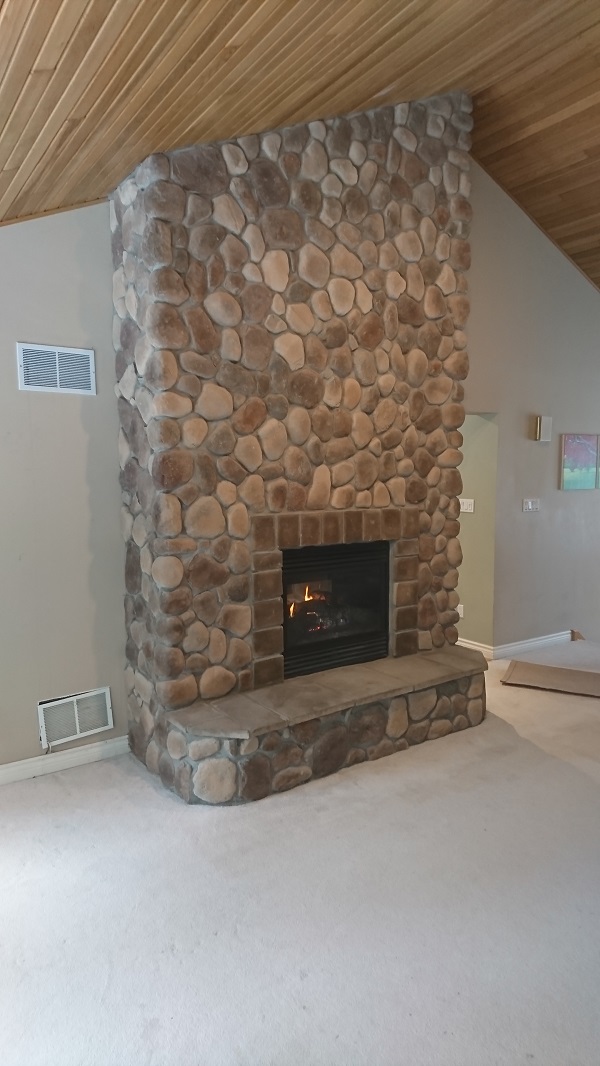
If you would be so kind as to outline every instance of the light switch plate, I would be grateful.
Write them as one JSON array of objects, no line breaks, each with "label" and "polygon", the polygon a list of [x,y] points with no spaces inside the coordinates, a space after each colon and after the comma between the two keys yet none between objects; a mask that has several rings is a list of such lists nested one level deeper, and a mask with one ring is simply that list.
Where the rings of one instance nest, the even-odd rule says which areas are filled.
[{"label": "light switch plate", "polygon": [[474,513],[474,499],[459,498],[460,510],[461,512],[465,512]]},{"label": "light switch plate", "polygon": [[523,512],[531,513],[532,512],[540,512],[540,498],[524,498],[522,502],[522,508]]}]

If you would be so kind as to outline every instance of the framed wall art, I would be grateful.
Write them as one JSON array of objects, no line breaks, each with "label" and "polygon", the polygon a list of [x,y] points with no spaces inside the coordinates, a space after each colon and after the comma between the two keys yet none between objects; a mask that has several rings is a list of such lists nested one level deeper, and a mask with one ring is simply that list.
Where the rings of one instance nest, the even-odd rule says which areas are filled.
[{"label": "framed wall art", "polygon": [[598,482],[599,435],[569,433],[562,436],[560,479],[560,488],[564,490],[583,490],[597,488]]}]

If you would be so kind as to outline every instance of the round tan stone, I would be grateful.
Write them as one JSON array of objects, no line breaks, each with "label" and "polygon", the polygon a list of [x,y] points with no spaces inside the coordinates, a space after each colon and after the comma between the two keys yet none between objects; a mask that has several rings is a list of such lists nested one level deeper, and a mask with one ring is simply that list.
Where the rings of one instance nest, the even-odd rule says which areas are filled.
[{"label": "round tan stone", "polygon": [[187,631],[183,644],[183,648],[185,652],[198,652],[204,650],[207,646],[209,642],[209,631],[206,625],[202,622],[197,620],[190,625]]},{"label": "round tan stone", "polygon": [[459,466],[462,463],[463,455],[460,450],[453,448],[447,448],[438,455],[438,464],[440,468],[451,468]]},{"label": "round tan stone", "polygon": [[377,433],[384,433],[393,424],[398,412],[398,406],[395,400],[388,398],[381,400],[375,409],[372,416],[373,422]]},{"label": "round tan stone", "polygon": [[240,207],[231,195],[226,193],[215,197],[213,201],[213,217],[216,222],[232,232],[238,234],[242,232],[246,223],[245,217]]},{"label": "round tan stone", "polygon": [[154,396],[151,405],[151,416],[158,418],[174,418],[183,417],[192,412],[192,402],[190,398],[173,392],[163,392]]},{"label": "round tan stone", "polygon": [[349,460],[345,460],[334,465],[331,471],[332,486],[337,487],[350,483],[354,476],[354,464]]},{"label": "round tan stone", "polygon": [[295,445],[301,445],[307,440],[311,430],[311,419],[307,409],[300,407],[292,407],[289,411],[285,421],[289,438]]},{"label": "round tan stone", "polygon": [[316,467],[312,484],[308,494],[307,503],[307,508],[313,510],[318,510],[323,509],[328,505],[331,491],[331,474],[329,468],[324,465]]},{"label": "round tan stone", "polygon": [[209,643],[207,647],[206,653],[211,663],[216,664],[221,663],[225,657],[227,649],[227,639],[225,633],[214,626],[210,631]]},{"label": "round tan stone", "polygon": [[397,299],[406,289],[406,282],[398,271],[388,271],[386,275],[385,287],[386,293],[391,299]]},{"label": "round tan stone", "polygon": [[420,238],[417,232],[413,230],[408,230],[397,235],[395,239],[395,244],[403,258],[408,262],[417,262],[421,257],[423,253],[423,246]]},{"label": "round tan stone", "polygon": [[234,449],[234,454],[237,460],[249,471],[253,473],[258,469],[263,460],[263,455],[261,447],[257,439],[253,436],[246,436],[238,439]]},{"label": "round tan stone", "polygon": [[342,389],[343,391],[342,381],[337,377],[332,377],[325,381],[323,400],[326,405],[331,408],[339,407],[342,399]]},{"label": "round tan stone", "polygon": [[247,508],[243,503],[239,502],[232,505],[227,512],[227,527],[229,535],[233,537],[242,539],[249,535],[250,527],[250,522]]},{"label": "round tan stone", "polygon": [[214,755],[219,751],[220,743],[216,738],[203,738],[202,739],[191,741],[188,746],[188,752],[189,756],[192,761],[199,761]]},{"label": "round tan stone", "polygon": [[409,694],[408,699],[408,707],[411,721],[420,721],[427,717],[433,710],[437,702],[437,693],[435,689],[427,689]]},{"label": "round tan stone", "polygon": [[234,176],[242,174],[246,172],[248,168],[248,162],[244,153],[238,145],[232,144],[224,144],[221,148],[224,159],[229,173]]},{"label": "round tan stone", "polygon": [[[216,804],[225,803],[231,800],[235,794],[237,783],[237,769],[234,762],[226,758],[205,758],[199,765],[192,778],[194,795],[199,799],[210,804]],[[222,668],[212,667],[204,673],[200,681],[202,695],[202,682],[207,687],[215,687],[212,675],[208,686],[205,680],[207,675],[218,669],[232,679],[232,684],[224,691],[230,691],[235,683],[235,676]],[[210,698],[225,693],[219,692],[202,698]],[[220,678],[216,679],[217,687],[219,687]]]},{"label": "round tan stone", "polygon": [[203,385],[201,394],[196,403],[196,412],[204,418],[210,421],[223,419],[230,417],[233,411],[233,400],[229,391],[221,386],[212,382],[208,382]]},{"label": "round tan stone", "polygon": [[386,483],[391,496],[393,504],[398,507],[405,505],[406,493],[406,482],[404,477],[397,476],[391,479]]},{"label": "round tan stone", "polygon": [[331,505],[336,509],[341,510],[345,510],[353,506],[356,501],[356,491],[352,485],[348,484],[334,489],[331,495]]},{"label": "round tan stone", "polygon": [[242,482],[239,488],[239,494],[243,500],[251,510],[258,512],[264,510],[265,504],[265,491],[264,482],[261,476],[257,474],[251,474]]},{"label": "round tan stone", "polygon": [[180,349],[186,347],[189,342],[189,334],[183,321],[177,309],[169,304],[158,302],[150,305],[146,313],[145,324],[146,333],[151,344],[157,349]]},{"label": "round tan stone", "polygon": [[385,484],[379,481],[375,483],[373,490],[373,504],[377,507],[386,507],[390,505],[391,499],[390,494]]},{"label": "round tan stone", "polygon": [[429,362],[426,354],[421,349],[413,348],[408,354],[406,358],[406,379],[411,386],[417,388],[422,384],[427,376],[429,367]]},{"label": "round tan stone", "polygon": [[285,332],[276,337],[274,343],[274,347],[278,354],[280,354],[292,370],[297,370],[303,367],[305,362],[305,353],[304,344],[302,338],[295,333]]},{"label": "round tan stone", "polygon": [[389,710],[386,732],[389,737],[398,738],[404,735],[408,728],[409,723],[407,701],[405,697],[396,697],[391,702]]},{"label": "round tan stone", "polygon": [[265,245],[263,236],[261,231],[257,225],[250,223],[246,228],[242,236],[250,251],[250,256],[253,262],[259,263],[265,254]]},{"label": "round tan stone", "polygon": [[318,140],[312,140],[303,151],[300,177],[314,181],[319,181],[327,174],[328,168],[328,160],[327,155],[323,146]]},{"label": "round tan stone", "polygon": [[206,310],[210,316],[218,325],[230,327],[238,325],[242,318],[242,310],[237,300],[229,293],[219,291],[208,295],[205,299],[204,304]]},{"label": "round tan stone", "polygon": [[377,478],[379,467],[377,459],[368,451],[362,451],[356,455],[353,461],[355,468],[354,486],[359,490],[368,489],[373,485]]},{"label": "round tan stone", "polygon": [[258,436],[264,453],[267,459],[272,460],[276,460],[280,458],[284,451],[288,443],[287,432],[284,424],[271,417],[258,429]]},{"label": "round tan stone", "polygon": [[449,720],[441,718],[433,721],[430,725],[427,738],[430,740],[442,737],[452,732],[452,724]]},{"label": "round tan stone", "polygon": [[449,396],[452,390],[453,384],[453,380],[443,375],[433,378],[429,378],[424,382],[423,391],[428,403],[434,405],[442,405]]},{"label": "round tan stone", "polygon": [[185,529],[189,536],[196,537],[203,537],[211,539],[225,532],[225,520],[222,509],[218,501],[212,497],[199,497],[187,510],[184,520]]},{"label": "round tan stone", "polygon": [[284,292],[288,284],[289,276],[289,259],[286,251],[282,250],[273,250],[265,253],[261,263],[261,269],[265,283],[275,292]]},{"label": "round tan stone", "polygon": [[286,319],[289,327],[297,333],[304,336],[311,332],[315,323],[314,317],[310,308],[307,304],[296,303],[288,305],[286,312]]},{"label": "round tan stone", "polygon": [[185,737],[183,734],[176,730],[172,730],[167,737],[167,751],[172,758],[177,760],[184,757],[187,753],[187,745]]},{"label": "round tan stone", "polygon": [[252,623],[252,610],[250,606],[241,604],[225,604],[220,610],[217,621],[219,626],[221,626],[236,637],[241,638],[245,637],[250,631]]},{"label": "round tan stone", "polygon": [[363,281],[359,279],[355,283],[356,303],[360,310],[366,315],[373,308],[373,298],[372,294]]},{"label": "round tan stone", "polygon": [[175,680],[161,681],[157,683],[156,688],[158,699],[167,709],[175,709],[187,706],[194,702],[198,694],[198,686],[195,678],[191,676],[187,676]]},{"label": "round tan stone", "polygon": [[184,572],[183,562],[175,556],[163,556],[158,558],[153,562],[151,571],[154,581],[160,588],[173,589],[177,587],[181,582]]},{"label": "round tan stone", "polygon": [[320,289],[324,288],[329,278],[330,272],[330,266],[329,261],[325,253],[312,243],[307,243],[302,246],[299,253],[298,274],[302,279],[315,288]]},{"label": "round tan stone", "polygon": [[353,441],[357,448],[365,448],[374,435],[374,429],[372,419],[364,411],[355,411],[352,416],[352,427],[351,436]]},{"label": "round tan stone", "polygon": [[351,281],[345,278],[332,278],[327,287],[333,309],[336,314],[345,315],[350,311],[354,303],[355,295],[355,288]]},{"label": "round tan stone", "polygon": [[354,354],[354,369],[356,377],[362,386],[366,386],[373,385],[377,376],[377,369],[375,359],[373,353],[363,348],[357,348]]},{"label": "round tan stone", "polygon": [[311,305],[313,310],[317,317],[323,321],[327,321],[332,317],[333,313],[331,303],[327,292],[322,290],[318,290],[311,295]]},{"label": "round tan stone", "polygon": [[176,383],[179,373],[177,362],[172,352],[165,349],[152,352],[144,363],[143,377],[146,384],[154,390],[162,391],[172,388]]},{"label": "round tan stone", "polygon": [[241,357],[241,343],[239,335],[233,328],[225,328],[222,333],[221,342],[221,357],[231,362],[238,362]]},{"label": "round tan stone", "polygon": [[156,531],[159,535],[170,537],[178,536],[182,529],[182,523],[181,504],[178,498],[174,494],[158,494],[154,509],[154,519]]},{"label": "round tan stone", "polygon": [[237,490],[236,485],[228,481],[220,481],[217,485],[215,491],[216,495],[220,502],[224,507],[228,507],[236,501],[237,495]]},{"label": "round tan stone", "polygon": [[195,448],[202,444],[208,433],[208,426],[205,420],[200,417],[193,417],[188,419],[183,423],[182,430],[182,440],[185,446],[189,448]]},{"label": "round tan stone", "polygon": [[359,258],[342,244],[336,243],[330,253],[332,272],[338,276],[350,279],[359,279],[363,272],[363,266]]},{"label": "round tan stone", "polygon": [[362,390],[358,381],[354,378],[346,378],[343,383],[343,405],[349,410],[353,410],[358,404],[361,398]]},{"label": "round tan stone", "polygon": [[426,316],[430,319],[437,319],[443,317],[446,313],[447,308],[445,299],[440,290],[435,284],[427,287],[424,298],[423,307]]}]

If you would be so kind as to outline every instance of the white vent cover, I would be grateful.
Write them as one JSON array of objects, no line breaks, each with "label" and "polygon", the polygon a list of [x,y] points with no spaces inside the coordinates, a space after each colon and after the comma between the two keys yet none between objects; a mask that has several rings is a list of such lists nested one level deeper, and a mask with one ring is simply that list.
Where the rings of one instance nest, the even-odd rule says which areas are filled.
[{"label": "white vent cover", "polygon": [[30,391],[57,392],[84,395],[96,395],[96,388],[94,350],[90,349],[80,349],[35,345],[18,342],[17,347],[19,390]]},{"label": "white vent cover", "polygon": [[45,748],[58,743],[62,743],[103,731],[113,727],[113,718],[109,686],[55,700],[38,702],[38,712],[41,746]]}]

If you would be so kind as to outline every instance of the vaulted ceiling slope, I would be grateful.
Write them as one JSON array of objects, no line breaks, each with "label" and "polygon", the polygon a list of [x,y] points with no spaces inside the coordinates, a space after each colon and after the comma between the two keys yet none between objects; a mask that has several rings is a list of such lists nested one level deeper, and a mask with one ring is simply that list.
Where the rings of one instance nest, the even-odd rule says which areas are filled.
[{"label": "vaulted ceiling slope", "polygon": [[600,214],[598,175],[600,152],[600,0],[165,0],[0,0],[0,220],[10,221],[102,199],[148,153],[463,88],[475,98],[474,156],[597,285],[600,281]]}]

